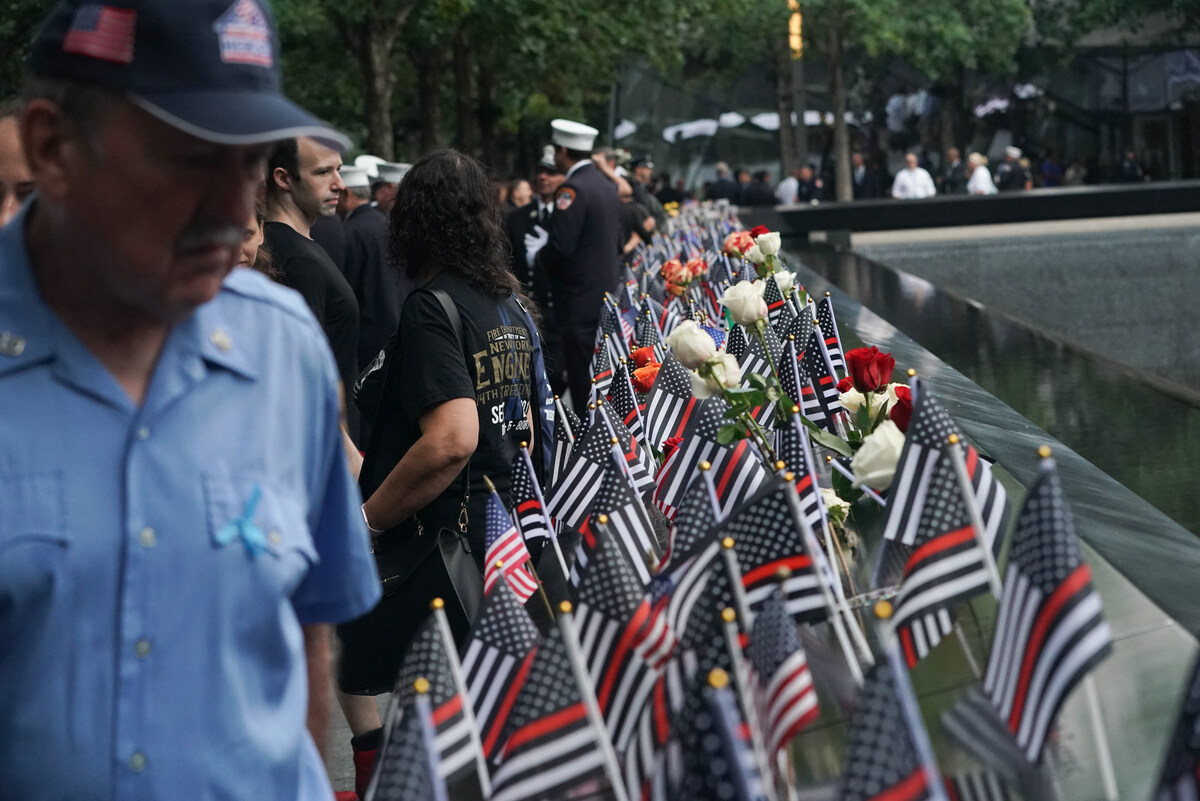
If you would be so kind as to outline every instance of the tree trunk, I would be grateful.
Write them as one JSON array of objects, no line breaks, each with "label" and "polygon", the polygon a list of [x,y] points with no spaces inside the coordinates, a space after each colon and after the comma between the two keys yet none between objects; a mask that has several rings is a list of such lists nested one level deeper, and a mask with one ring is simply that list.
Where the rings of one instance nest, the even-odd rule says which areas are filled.
[{"label": "tree trunk", "polygon": [[828,35],[828,54],[829,85],[834,121],[834,136],[833,149],[836,162],[836,175],[835,179],[836,197],[837,201],[849,201],[853,199],[853,187],[850,162],[849,129],[846,121],[847,101],[847,92],[844,78],[842,20],[833,20]]},{"label": "tree trunk", "polygon": [[805,118],[807,107],[807,89],[803,57],[792,62],[792,69],[794,96],[794,106],[798,120],[795,133],[795,150],[797,163],[802,165],[808,163],[809,159],[808,133]]},{"label": "tree trunk", "polygon": [[422,154],[442,146],[441,67],[441,52],[437,47],[411,52],[410,56],[417,73],[417,84],[418,106],[420,113],[420,148]]},{"label": "tree trunk", "polygon": [[[965,147],[967,143],[959,144],[958,130],[956,130],[957,102],[961,94],[961,90],[951,82],[940,82],[933,87],[933,94],[940,101],[939,114],[939,147],[942,154],[952,147],[958,148]],[[967,153],[961,153],[965,157]]]},{"label": "tree trunk", "polygon": [[786,31],[775,39],[774,62],[776,105],[780,123],[779,132],[780,156],[782,172],[781,178],[791,174],[797,165],[795,127],[793,122],[794,102],[793,67]]},{"label": "tree trunk", "polygon": [[454,74],[457,141],[458,149],[475,157],[479,157],[479,128],[474,99],[473,75],[474,57],[465,24],[460,25],[455,35],[453,47],[453,70]]},{"label": "tree trunk", "polygon": [[499,112],[495,99],[496,88],[494,79],[495,71],[487,67],[485,62],[481,61],[477,77],[478,94],[476,112],[481,141],[481,159],[488,168],[497,174],[511,170],[511,160],[507,157],[511,156],[502,145],[497,127],[499,120]]},{"label": "tree trunk", "polygon": [[394,127],[392,116],[392,103],[396,82],[395,72],[391,63],[391,57],[396,38],[396,33],[368,27],[364,32],[365,47],[359,56],[366,82],[366,109],[368,121],[368,151],[390,161],[395,159]]}]

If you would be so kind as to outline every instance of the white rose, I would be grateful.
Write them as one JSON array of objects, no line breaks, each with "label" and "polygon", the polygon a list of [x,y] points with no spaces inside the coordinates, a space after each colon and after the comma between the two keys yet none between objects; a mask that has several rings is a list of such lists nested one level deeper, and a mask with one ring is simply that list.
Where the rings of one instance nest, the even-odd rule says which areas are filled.
[{"label": "white rose", "polygon": [[776,270],[773,274],[781,294],[786,297],[790,294],[795,285],[795,277],[794,273],[784,270]]},{"label": "white rose", "polygon": [[716,345],[712,338],[693,320],[685,320],[677,326],[665,341],[680,362],[690,369],[695,369],[716,353]]},{"label": "white rose", "polygon": [[770,232],[759,235],[756,239],[756,244],[763,256],[771,256],[775,255],[779,252],[781,245],[781,235],[777,232]]},{"label": "white rose", "polygon": [[[868,398],[856,389],[851,388],[838,396],[843,407],[852,415],[856,415],[859,409],[868,402]],[[882,404],[887,403],[889,408],[895,401],[894,395],[882,395],[872,392],[870,396],[870,403],[869,412],[873,418],[878,414]]]},{"label": "white rose", "polygon": [[740,281],[726,291],[725,295],[718,302],[727,309],[735,322],[744,326],[753,326],[757,321],[766,317],[769,311],[763,298],[763,288],[748,281]]},{"label": "white rose", "polygon": [[736,358],[731,354],[721,352],[713,355],[700,367],[701,376],[693,372],[692,379],[693,394],[696,398],[703,399],[719,392],[722,387],[731,388],[739,386],[741,382],[741,368]]},{"label": "white rose", "polygon": [[867,436],[851,462],[851,468],[855,478],[854,485],[865,485],[877,490],[884,490],[890,485],[905,441],[904,435],[891,420],[885,420],[874,432]]},{"label": "white rose", "polygon": [[757,244],[755,244],[748,249],[744,255],[744,258],[755,264],[762,264],[765,260],[765,256]]},{"label": "white rose", "polygon": [[824,507],[832,514],[836,514],[840,509],[843,513],[850,511],[850,504],[841,498],[837,494],[833,489],[823,487],[819,489]]}]

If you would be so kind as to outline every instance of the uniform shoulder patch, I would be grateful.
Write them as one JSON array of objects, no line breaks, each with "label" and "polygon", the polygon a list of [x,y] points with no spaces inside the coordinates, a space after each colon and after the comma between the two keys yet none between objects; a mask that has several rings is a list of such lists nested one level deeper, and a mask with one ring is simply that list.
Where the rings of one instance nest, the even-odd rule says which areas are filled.
[{"label": "uniform shoulder patch", "polygon": [[555,206],[559,211],[563,211],[569,208],[575,200],[575,190],[569,187],[563,187],[558,190],[555,200]]}]

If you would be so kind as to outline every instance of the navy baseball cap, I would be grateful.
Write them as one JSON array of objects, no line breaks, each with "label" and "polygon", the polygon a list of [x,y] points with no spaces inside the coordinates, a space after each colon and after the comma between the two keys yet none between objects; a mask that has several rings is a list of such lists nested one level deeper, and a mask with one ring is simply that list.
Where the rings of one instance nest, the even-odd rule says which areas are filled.
[{"label": "navy baseball cap", "polygon": [[105,3],[64,0],[54,7],[33,43],[28,64],[31,76],[64,79],[100,87],[123,95],[150,114],[184,132],[207,141],[229,145],[250,145],[303,136],[311,137],[342,152],[350,146],[349,139],[284,97],[281,87],[279,47],[275,23],[266,0],[111,0]]}]

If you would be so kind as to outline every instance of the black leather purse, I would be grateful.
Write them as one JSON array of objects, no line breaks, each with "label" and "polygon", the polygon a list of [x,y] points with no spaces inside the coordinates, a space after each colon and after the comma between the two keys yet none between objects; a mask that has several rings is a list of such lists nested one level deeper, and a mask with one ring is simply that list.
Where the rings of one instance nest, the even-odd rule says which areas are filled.
[{"label": "black leather purse", "polygon": [[[469,519],[467,510],[470,496],[470,460],[462,471],[463,488],[456,528],[441,526],[435,534],[436,543],[421,541],[429,536],[419,516],[415,516],[415,533],[409,525],[408,537],[401,531],[391,530],[376,539],[374,553],[384,598],[398,593],[408,579],[425,569],[438,567],[429,561],[437,559],[453,586],[455,597],[443,599],[448,606],[456,603],[468,621],[474,623],[483,599],[483,577],[473,556],[467,534]],[[464,341],[462,322],[457,307],[446,291],[431,289],[443,307],[462,349]],[[386,353],[385,370],[395,364],[394,353]],[[455,618],[452,608],[448,613]],[[395,337],[389,346],[398,341]]]}]

